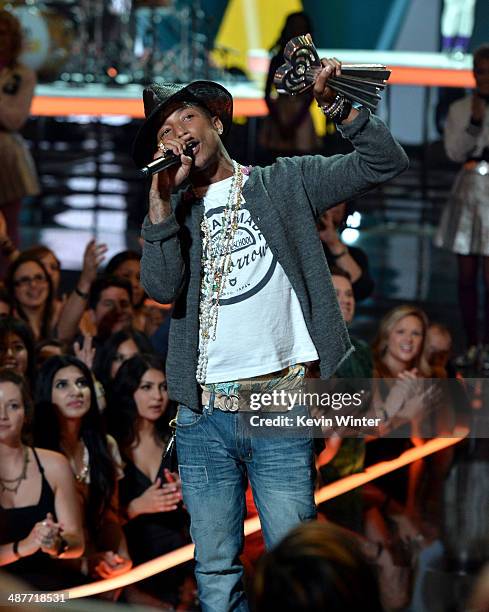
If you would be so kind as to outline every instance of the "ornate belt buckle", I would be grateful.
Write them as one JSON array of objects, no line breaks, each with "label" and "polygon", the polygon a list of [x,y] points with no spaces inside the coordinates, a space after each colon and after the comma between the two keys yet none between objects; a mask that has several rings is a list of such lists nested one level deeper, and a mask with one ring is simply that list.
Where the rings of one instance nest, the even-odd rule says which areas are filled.
[{"label": "ornate belt buckle", "polygon": [[230,396],[225,396],[224,399],[225,410],[231,412],[237,412],[239,409],[239,397],[236,395],[228,395]]}]

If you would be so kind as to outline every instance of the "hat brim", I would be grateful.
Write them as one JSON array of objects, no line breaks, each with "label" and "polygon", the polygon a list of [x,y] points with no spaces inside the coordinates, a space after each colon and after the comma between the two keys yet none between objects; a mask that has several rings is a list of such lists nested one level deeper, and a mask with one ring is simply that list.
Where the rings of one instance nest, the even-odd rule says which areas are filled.
[{"label": "hat brim", "polygon": [[132,156],[137,167],[142,168],[152,161],[157,147],[157,135],[165,109],[177,102],[194,102],[203,106],[214,116],[218,116],[223,125],[223,138],[228,132],[232,123],[233,107],[233,100],[231,94],[221,85],[212,81],[195,81],[183,87],[180,90],[155,106],[139,130],[133,143]]}]

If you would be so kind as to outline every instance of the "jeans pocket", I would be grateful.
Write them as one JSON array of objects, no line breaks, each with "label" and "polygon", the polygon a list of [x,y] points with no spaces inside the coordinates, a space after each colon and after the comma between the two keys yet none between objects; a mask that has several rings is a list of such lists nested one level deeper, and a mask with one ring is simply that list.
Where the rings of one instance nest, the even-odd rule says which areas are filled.
[{"label": "jeans pocket", "polygon": [[208,484],[208,475],[206,466],[202,466],[196,465],[197,466],[187,465],[179,465],[178,468],[181,481],[183,487],[188,487],[197,488],[205,486]]},{"label": "jeans pocket", "polygon": [[176,421],[178,427],[189,427],[194,425],[198,423],[203,417],[203,413],[198,413],[183,405],[180,405],[178,408]]}]

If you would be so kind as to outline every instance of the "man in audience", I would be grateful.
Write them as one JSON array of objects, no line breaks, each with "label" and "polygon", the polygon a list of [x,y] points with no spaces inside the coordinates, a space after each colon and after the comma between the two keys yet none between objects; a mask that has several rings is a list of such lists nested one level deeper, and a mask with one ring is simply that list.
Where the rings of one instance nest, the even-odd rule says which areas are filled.
[{"label": "man in audience", "polygon": [[131,328],[133,324],[132,288],[130,282],[124,279],[117,277],[108,277],[102,276],[95,281],[92,285],[88,302],[89,312],[96,329],[96,336],[101,339],[119,331]]}]

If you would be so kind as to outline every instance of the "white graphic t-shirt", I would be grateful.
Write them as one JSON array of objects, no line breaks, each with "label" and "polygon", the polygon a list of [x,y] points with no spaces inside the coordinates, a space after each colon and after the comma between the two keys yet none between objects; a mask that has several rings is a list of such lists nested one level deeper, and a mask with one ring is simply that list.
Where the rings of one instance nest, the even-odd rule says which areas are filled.
[{"label": "white graphic t-shirt", "polygon": [[[260,230],[254,223],[246,207],[246,202],[242,198],[242,207],[239,212],[238,227],[234,236],[232,255],[232,268],[227,277],[226,285],[221,295],[215,342],[211,339],[208,344],[208,359],[206,384],[231,381],[258,376],[279,370],[293,364],[318,359],[318,354],[307,329],[297,296],[277,259],[272,254]],[[209,186],[203,201],[212,239],[217,240],[221,227],[221,220],[227,201],[232,181],[232,177]]]}]

